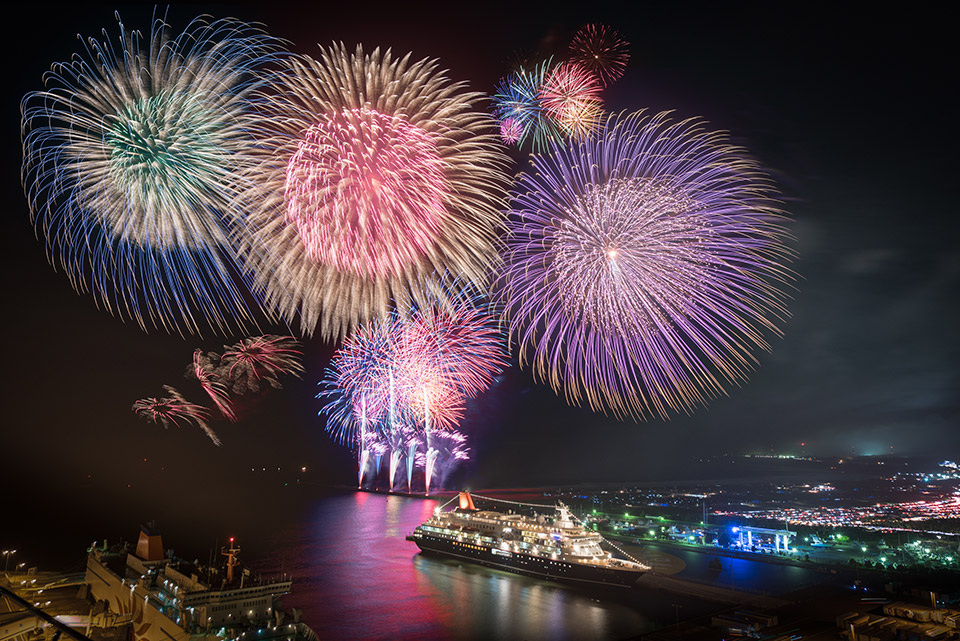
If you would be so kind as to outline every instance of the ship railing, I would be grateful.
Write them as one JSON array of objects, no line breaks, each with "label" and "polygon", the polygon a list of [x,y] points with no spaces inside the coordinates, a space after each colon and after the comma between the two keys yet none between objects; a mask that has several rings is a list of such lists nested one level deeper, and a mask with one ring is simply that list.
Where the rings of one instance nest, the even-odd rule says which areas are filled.
[{"label": "ship railing", "polygon": [[[480,499],[507,504],[541,508],[559,511],[556,505],[550,506],[506,500],[483,496],[474,494],[473,496]],[[615,544],[598,533],[597,534],[601,539],[629,560],[645,568],[650,568]],[[561,507],[566,511],[572,522],[576,523],[586,530],[584,522],[571,512],[561,502]]]}]

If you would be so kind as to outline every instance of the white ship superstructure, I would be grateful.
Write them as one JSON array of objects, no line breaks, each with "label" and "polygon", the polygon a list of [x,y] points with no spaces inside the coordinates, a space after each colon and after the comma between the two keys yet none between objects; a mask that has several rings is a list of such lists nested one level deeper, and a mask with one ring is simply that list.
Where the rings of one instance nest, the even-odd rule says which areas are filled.
[{"label": "white ship superstructure", "polygon": [[550,578],[631,586],[648,568],[635,560],[616,558],[600,546],[605,541],[599,534],[588,530],[575,521],[568,508],[562,504],[558,505],[553,516],[528,516],[511,512],[476,509],[469,493],[461,492],[459,507],[449,511],[437,510],[432,517],[422,524],[407,539],[417,543],[422,551],[438,553],[517,572]]}]

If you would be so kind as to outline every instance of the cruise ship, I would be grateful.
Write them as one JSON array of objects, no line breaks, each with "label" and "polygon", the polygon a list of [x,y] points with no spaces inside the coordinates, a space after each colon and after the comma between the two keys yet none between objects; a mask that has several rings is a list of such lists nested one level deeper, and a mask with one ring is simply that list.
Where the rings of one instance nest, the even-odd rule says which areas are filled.
[{"label": "cruise ship", "polygon": [[435,553],[527,575],[564,581],[583,582],[631,587],[649,568],[636,561],[616,558],[601,548],[602,536],[575,523],[569,509],[560,502],[552,515],[527,516],[516,513],[477,509],[469,492],[459,492],[459,506],[446,512],[439,507],[432,517],[418,527],[406,539],[417,544],[423,553]]}]

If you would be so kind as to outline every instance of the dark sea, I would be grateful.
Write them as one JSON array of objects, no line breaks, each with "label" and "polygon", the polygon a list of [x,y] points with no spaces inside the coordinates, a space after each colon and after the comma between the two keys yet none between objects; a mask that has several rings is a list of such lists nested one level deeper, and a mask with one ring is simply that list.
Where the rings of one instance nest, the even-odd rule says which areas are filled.
[{"label": "dark sea", "polygon": [[[266,577],[283,573],[293,576],[294,592],[283,599],[283,608],[300,608],[303,620],[323,639],[426,639],[501,640],[627,639],[684,621],[701,619],[707,624],[709,615],[732,609],[733,605],[649,588],[585,588],[573,587],[419,553],[417,546],[404,538],[444,500],[341,490],[301,487],[285,492],[263,492],[217,487],[163,496],[163,488],[151,488],[151,493],[98,501],[95,493],[79,492],[80,498],[54,506],[31,506],[21,519],[0,525],[0,545],[20,545],[15,561],[28,561],[45,569],[81,569],[87,545],[98,539],[136,541],[140,523],[153,518],[163,535],[164,546],[180,558],[205,562],[215,558],[227,537],[234,536],[241,549],[241,561]],[[723,572],[708,569],[709,555],[672,549],[664,550],[681,558],[685,569],[676,576],[698,582],[776,594],[821,582],[824,577],[809,570],[739,560],[725,565]]]}]

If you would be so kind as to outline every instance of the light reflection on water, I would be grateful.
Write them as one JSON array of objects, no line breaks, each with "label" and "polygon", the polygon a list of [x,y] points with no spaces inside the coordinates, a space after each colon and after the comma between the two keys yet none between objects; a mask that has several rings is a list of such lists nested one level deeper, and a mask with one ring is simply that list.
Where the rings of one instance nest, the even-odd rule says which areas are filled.
[{"label": "light reflection on water", "polygon": [[420,555],[417,546],[404,537],[430,516],[438,501],[357,492],[323,497],[299,526],[273,532],[272,549],[283,550],[286,569],[294,571],[294,593],[285,599],[284,606],[303,608],[303,620],[310,624],[321,639],[540,639],[609,639],[633,636],[650,629],[652,624],[634,609],[618,603],[594,600],[589,594],[565,586],[440,557]]}]

